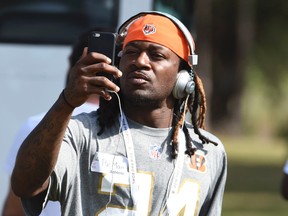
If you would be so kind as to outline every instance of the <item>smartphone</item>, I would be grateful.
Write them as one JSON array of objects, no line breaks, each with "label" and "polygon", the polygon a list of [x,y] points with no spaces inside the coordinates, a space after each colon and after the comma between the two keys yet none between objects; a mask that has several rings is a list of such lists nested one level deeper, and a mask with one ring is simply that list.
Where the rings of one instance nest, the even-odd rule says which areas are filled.
[{"label": "smartphone", "polygon": [[[109,32],[103,32],[93,31],[89,34],[88,43],[88,52],[97,52],[105,55],[111,59],[112,60],[111,64],[114,65],[115,61],[115,53],[116,41],[117,37],[115,33]],[[99,72],[101,73],[97,73],[97,75],[105,76],[106,77],[111,80],[113,80],[113,75],[103,72]]]}]

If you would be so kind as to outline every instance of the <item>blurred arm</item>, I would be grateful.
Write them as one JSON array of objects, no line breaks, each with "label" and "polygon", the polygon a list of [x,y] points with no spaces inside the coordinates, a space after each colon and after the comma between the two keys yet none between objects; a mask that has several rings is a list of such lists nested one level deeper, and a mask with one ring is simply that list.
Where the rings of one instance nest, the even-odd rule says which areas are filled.
[{"label": "blurred arm", "polygon": [[3,209],[2,216],[25,216],[24,210],[22,206],[20,198],[15,195],[10,186],[8,194],[4,203]]},{"label": "blurred arm", "polygon": [[283,175],[281,187],[281,193],[284,199],[285,198],[287,201],[288,199],[288,160],[287,160],[285,165],[283,169],[283,173],[284,173]]}]

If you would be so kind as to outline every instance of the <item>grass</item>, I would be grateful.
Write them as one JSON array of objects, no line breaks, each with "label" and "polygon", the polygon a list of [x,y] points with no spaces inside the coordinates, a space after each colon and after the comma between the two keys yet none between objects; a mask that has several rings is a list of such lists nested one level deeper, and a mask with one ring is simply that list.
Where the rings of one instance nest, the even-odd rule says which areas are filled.
[{"label": "grass", "polygon": [[282,175],[282,169],[287,156],[287,145],[284,140],[273,138],[249,137],[220,137],[225,145],[228,157],[228,172],[226,188],[223,203],[223,207],[222,216],[288,216],[288,202],[283,199],[280,194],[280,187]]}]

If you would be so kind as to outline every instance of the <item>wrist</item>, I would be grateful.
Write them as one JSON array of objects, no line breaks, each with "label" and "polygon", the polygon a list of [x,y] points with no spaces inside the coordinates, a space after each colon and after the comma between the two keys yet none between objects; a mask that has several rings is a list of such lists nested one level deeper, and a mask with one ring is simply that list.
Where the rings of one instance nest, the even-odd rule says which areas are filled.
[{"label": "wrist", "polygon": [[74,106],[68,101],[66,95],[65,97],[65,93],[64,88],[60,95],[61,99],[62,98],[66,105],[73,109],[77,108],[75,107],[77,106]]}]

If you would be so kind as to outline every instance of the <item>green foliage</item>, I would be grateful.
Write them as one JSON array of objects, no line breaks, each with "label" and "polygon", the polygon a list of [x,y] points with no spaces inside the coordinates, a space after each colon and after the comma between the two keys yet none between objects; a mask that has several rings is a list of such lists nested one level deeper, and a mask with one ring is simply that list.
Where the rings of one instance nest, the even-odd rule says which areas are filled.
[{"label": "green foliage", "polygon": [[242,100],[242,114],[245,132],[250,133],[274,135],[280,136],[288,138],[288,124],[286,123],[288,118],[288,102],[287,98],[288,88],[288,45],[287,41],[288,37],[288,30],[287,26],[288,14],[288,1],[282,0],[272,2],[269,0],[258,0],[255,9],[255,35],[253,47],[249,55],[249,62],[246,68],[245,75],[245,85],[244,94]]},{"label": "green foliage", "polygon": [[288,42],[287,44],[288,32],[287,24],[288,16],[288,1],[284,0],[280,0],[271,2],[270,0],[258,0],[256,5],[255,22],[255,40],[254,47],[252,50],[252,63],[258,65],[259,69],[265,74],[266,81],[269,83],[272,88],[277,88],[278,81],[288,74],[288,60]]},{"label": "green foliage", "polygon": [[250,137],[252,136],[230,137],[225,136],[220,137],[225,146],[228,157],[228,172],[226,188],[224,198],[222,216],[283,216],[287,215],[288,209],[288,202],[283,199],[280,194],[280,187],[283,173],[282,170],[284,164],[287,157],[287,145],[285,140],[281,139],[268,139],[265,137]]}]

